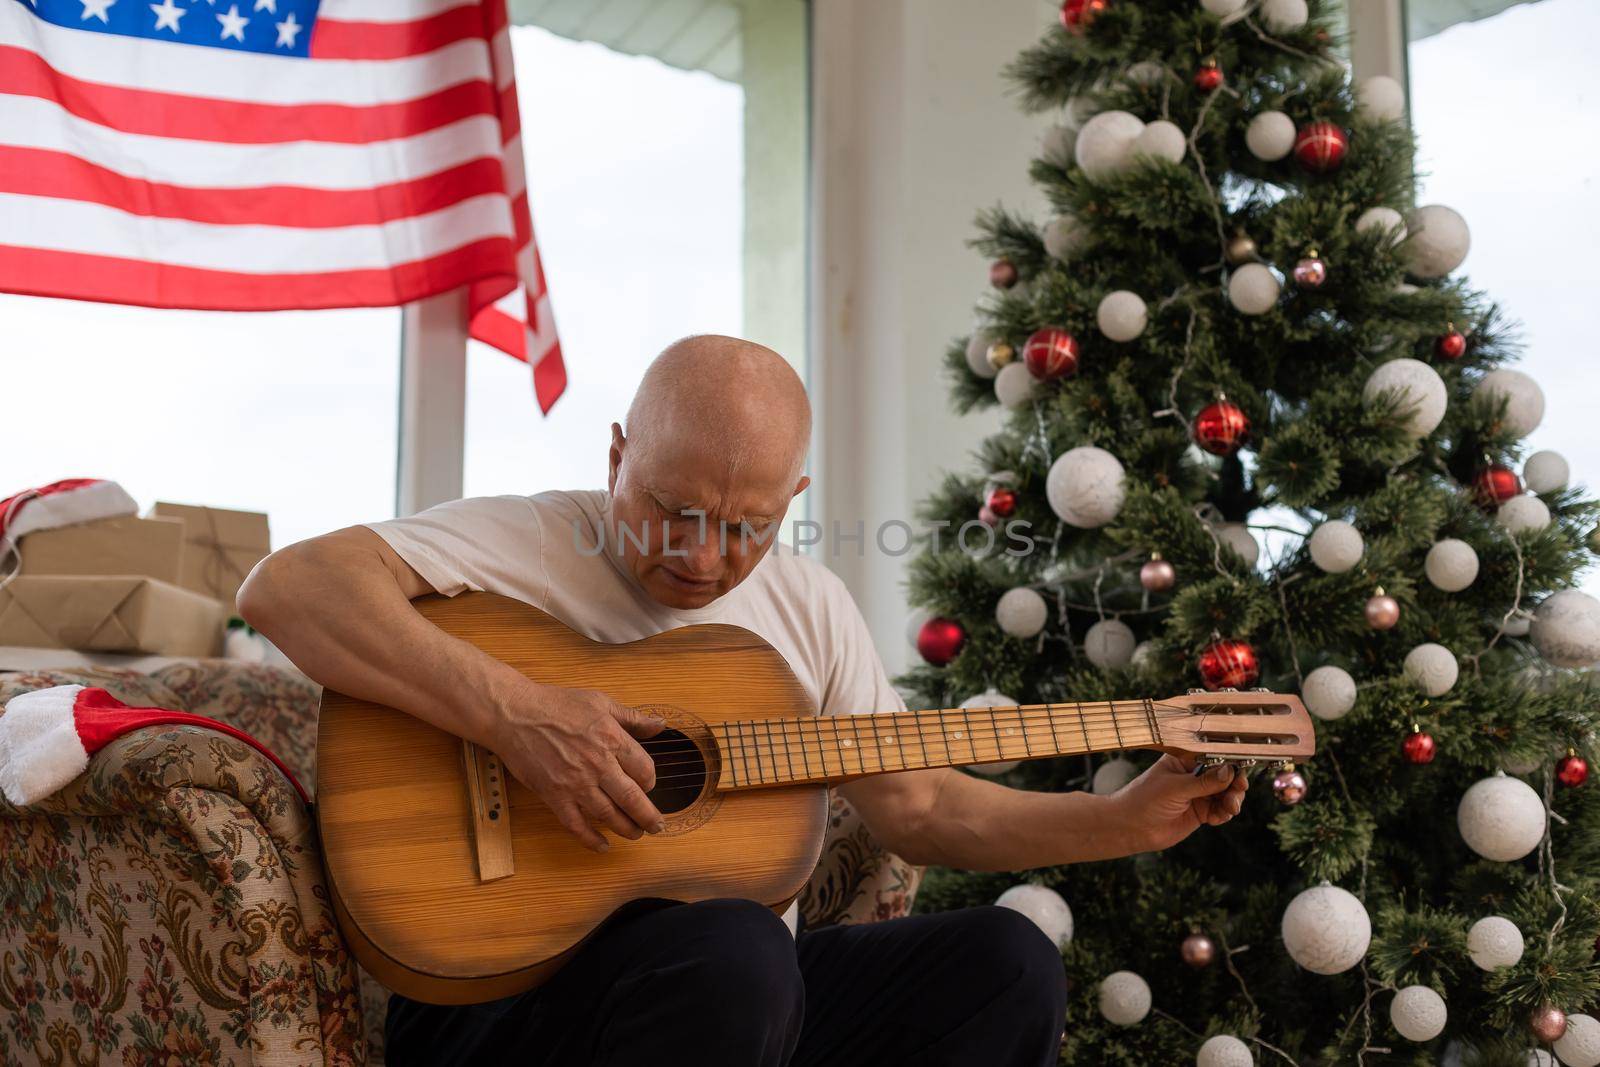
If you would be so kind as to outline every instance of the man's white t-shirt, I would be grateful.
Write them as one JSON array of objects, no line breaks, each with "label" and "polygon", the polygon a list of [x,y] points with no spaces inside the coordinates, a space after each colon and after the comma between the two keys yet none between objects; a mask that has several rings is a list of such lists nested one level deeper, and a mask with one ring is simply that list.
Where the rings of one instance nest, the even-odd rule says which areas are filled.
[{"label": "man's white t-shirt", "polygon": [[[782,655],[822,715],[901,711],[906,707],[889,682],[862,617],[842,582],[821,564],[778,542],[739,585],[703,609],[681,610],[665,607],[646,595],[622,564],[607,491],[553,491],[536,495],[469,498],[439,505],[414,516],[367,524],[436,591],[449,597],[468,590],[504,595],[536,606],[592,640],[625,643],[685,625],[716,622],[740,626],[757,634]],[[784,917],[794,927],[794,908]]]}]

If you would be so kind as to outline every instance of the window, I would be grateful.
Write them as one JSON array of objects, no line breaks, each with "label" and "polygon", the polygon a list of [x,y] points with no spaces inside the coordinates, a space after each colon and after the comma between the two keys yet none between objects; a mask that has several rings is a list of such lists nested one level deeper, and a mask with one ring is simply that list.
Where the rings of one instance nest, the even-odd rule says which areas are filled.
[{"label": "window", "polygon": [[1594,296],[1599,282],[1600,215],[1593,208],[1600,189],[1600,151],[1592,141],[1596,100],[1591,42],[1600,32],[1600,6],[1589,0],[1547,0],[1511,7],[1482,21],[1461,23],[1410,44],[1411,117],[1419,140],[1419,203],[1445,203],[1462,213],[1471,229],[1472,247],[1463,269],[1471,284],[1488,292],[1522,327],[1527,350],[1520,368],[1538,380],[1546,399],[1546,417],[1529,439],[1529,449],[1554,449],[1569,459],[1574,482],[1600,489],[1600,436],[1593,433],[1596,359]]}]

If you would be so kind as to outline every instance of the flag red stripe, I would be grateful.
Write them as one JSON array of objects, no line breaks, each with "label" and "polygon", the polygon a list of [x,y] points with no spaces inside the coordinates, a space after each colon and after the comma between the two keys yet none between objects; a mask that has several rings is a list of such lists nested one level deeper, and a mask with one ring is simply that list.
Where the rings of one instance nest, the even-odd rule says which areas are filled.
[{"label": "flag red stripe", "polygon": [[485,238],[443,254],[386,268],[354,271],[254,274],[175,266],[151,261],[40,249],[0,244],[0,291],[162,308],[252,311],[387,306],[405,303],[480,280],[498,279],[498,291],[474,287],[489,299],[497,299],[516,287],[514,249],[507,237]]},{"label": "flag red stripe", "polygon": [[[420,179],[364,189],[328,190],[286,186],[220,189],[179,186],[131,177],[62,152],[0,145],[0,191],[97,203],[138,215],[224,225],[257,224],[309,229],[381,224],[430,213],[474,196],[505,192],[500,160],[483,157]],[[513,246],[520,248],[528,239],[519,216],[514,216],[516,231]]]},{"label": "flag red stripe", "polygon": [[563,393],[567,384],[567,379],[561,347],[558,340],[546,354],[534,364],[533,373],[536,398],[543,413],[547,414],[555,402]]},{"label": "flag red stripe", "polygon": [[485,15],[475,4],[450,9],[426,18],[400,22],[361,22],[318,18],[312,32],[310,55],[313,59],[387,60],[423,54],[463,40],[485,40]]},{"label": "flag red stripe", "polygon": [[79,118],[122,132],[225,143],[262,144],[301,141],[359,144],[416,136],[472,115],[496,115],[496,94],[488,81],[479,80],[462,83],[413,100],[366,106],[257,104],[136,89],[85,81],[57,71],[35,52],[10,46],[0,46],[0,94],[33,97],[52,101]]},{"label": "flag red stripe", "polygon": [[508,144],[521,133],[520,110],[514,83],[500,93],[499,104],[500,109],[499,114],[502,145]]}]

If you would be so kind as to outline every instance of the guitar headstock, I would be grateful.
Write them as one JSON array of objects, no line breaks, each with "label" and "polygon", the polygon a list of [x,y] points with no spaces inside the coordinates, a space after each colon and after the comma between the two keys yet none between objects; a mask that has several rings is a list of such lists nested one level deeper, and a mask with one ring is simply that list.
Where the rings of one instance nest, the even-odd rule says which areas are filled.
[{"label": "guitar headstock", "polygon": [[1156,703],[1160,749],[1206,761],[1285,761],[1306,759],[1315,752],[1315,732],[1312,720],[1298,696],[1261,690],[1239,691],[1225,689],[1212,692],[1197,690]]}]

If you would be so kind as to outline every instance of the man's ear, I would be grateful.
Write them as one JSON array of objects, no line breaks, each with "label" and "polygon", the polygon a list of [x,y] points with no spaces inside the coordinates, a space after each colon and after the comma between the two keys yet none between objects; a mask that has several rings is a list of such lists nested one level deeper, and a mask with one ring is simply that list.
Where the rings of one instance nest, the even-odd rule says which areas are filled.
[{"label": "man's ear", "polygon": [[796,497],[802,493],[809,485],[811,481],[808,475],[803,475],[797,483],[793,492],[792,496]]},{"label": "man's ear", "polygon": [[611,442],[609,450],[608,467],[608,491],[614,493],[618,479],[626,442],[621,425],[614,422],[611,425]]}]

